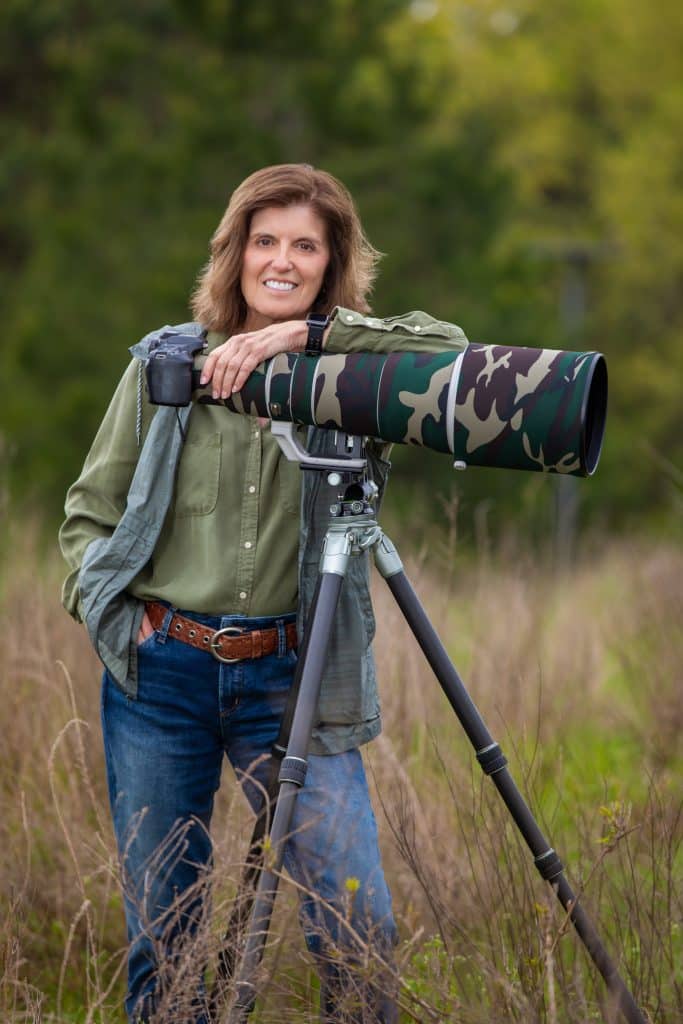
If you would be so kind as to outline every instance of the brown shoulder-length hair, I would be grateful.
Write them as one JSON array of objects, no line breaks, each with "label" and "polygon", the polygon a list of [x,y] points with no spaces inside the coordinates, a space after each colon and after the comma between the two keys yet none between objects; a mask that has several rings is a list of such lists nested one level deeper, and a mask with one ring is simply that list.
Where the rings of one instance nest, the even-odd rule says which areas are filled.
[{"label": "brown shoulder-length hair", "polygon": [[235,190],[210,244],[210,258],[200,275],[190,304],[195,318],[210,330],[233,333],[245,322],[247,310],[240,286],[242,259],[253,215],[257,211],[270,206],[282,207],[302,203],[309,204],[327,225],[330,260],[321,289],[312,307],[315,311],[328,313],[338,305],[364,312],[370,312],[368,299],[376,273],[376,266],[381,254],[373,248],[365,236],[351,195],[342,183],[330,174],[306,164],[283,164],[264,168],[247,177]]}]

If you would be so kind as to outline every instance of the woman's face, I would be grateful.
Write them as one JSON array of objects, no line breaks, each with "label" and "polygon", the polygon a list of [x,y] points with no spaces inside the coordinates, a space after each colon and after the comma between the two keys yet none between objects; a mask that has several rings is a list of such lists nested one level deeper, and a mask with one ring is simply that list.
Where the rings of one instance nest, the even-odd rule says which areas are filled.
[{"label": "woman's face", "polygon": [[296,204],[284,207],[268,207],[258,211],[253,215],[243,256],[240,282],[247,309],[246,330],[254,330],[277,321],[306,318],[321,287],[330,256],[326,224],[309,204]]}]

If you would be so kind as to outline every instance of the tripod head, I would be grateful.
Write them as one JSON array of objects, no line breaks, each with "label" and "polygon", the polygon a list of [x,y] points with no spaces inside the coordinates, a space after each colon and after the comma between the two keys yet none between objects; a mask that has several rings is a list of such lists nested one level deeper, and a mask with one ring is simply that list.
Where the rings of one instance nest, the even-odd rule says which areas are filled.
[{"label": "tripod head", "polygon": [[367,472],[367,460],[365,454],[365,439],[339,430],[335,431],[337,455],[328,457],[314,456],[304,447],[296,433],[296,425],[291,422],[271,420],[271,433],[276,439],[283,453],[288,460],[298,462],[302,470],[311,470],[363,474]]},{"label": "tripod head", "polygon": [[376,484],[369,478],[365,444],[366,438],[335,430],[335,445],[337,454],[333,456],[314,456],[301,444],[293,423],[272,420],[271,431],[288,461],[297,461],[303,470],[327,474],[327,484],[337,489],[337,500],[330,507],[330,514],[332,518],[374,514],[374,505],[378,492]]}]

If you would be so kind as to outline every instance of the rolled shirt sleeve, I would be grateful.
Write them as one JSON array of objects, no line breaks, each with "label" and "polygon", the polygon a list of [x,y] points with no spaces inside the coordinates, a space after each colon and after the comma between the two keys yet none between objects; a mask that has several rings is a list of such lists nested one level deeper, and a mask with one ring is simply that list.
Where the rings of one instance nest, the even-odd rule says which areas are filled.
[{"label": "rolled shirt sleeve", "polygon": [[412,311],[396,316],[381,318],[364,314],[342,307],[336,307],[324,348],[325,352],[332,354],[341,354],[361,351],[382,353],[420,351],[440,352],[452,350],[461,351],[467,347],[467,339],[461,328],[455,324],[439,320],[422,311]]}]

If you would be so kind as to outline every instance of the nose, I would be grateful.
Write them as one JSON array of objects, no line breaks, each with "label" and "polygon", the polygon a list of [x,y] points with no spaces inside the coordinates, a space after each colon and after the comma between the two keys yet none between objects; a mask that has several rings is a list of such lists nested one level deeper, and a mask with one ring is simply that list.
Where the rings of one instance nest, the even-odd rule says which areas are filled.
[{"label": "nose", "polygon": [[286,242],[283,241],[273,255],[271,262],[274,268],[281,269],[288,269],[292,267],[292,262],[289,247]]}]

